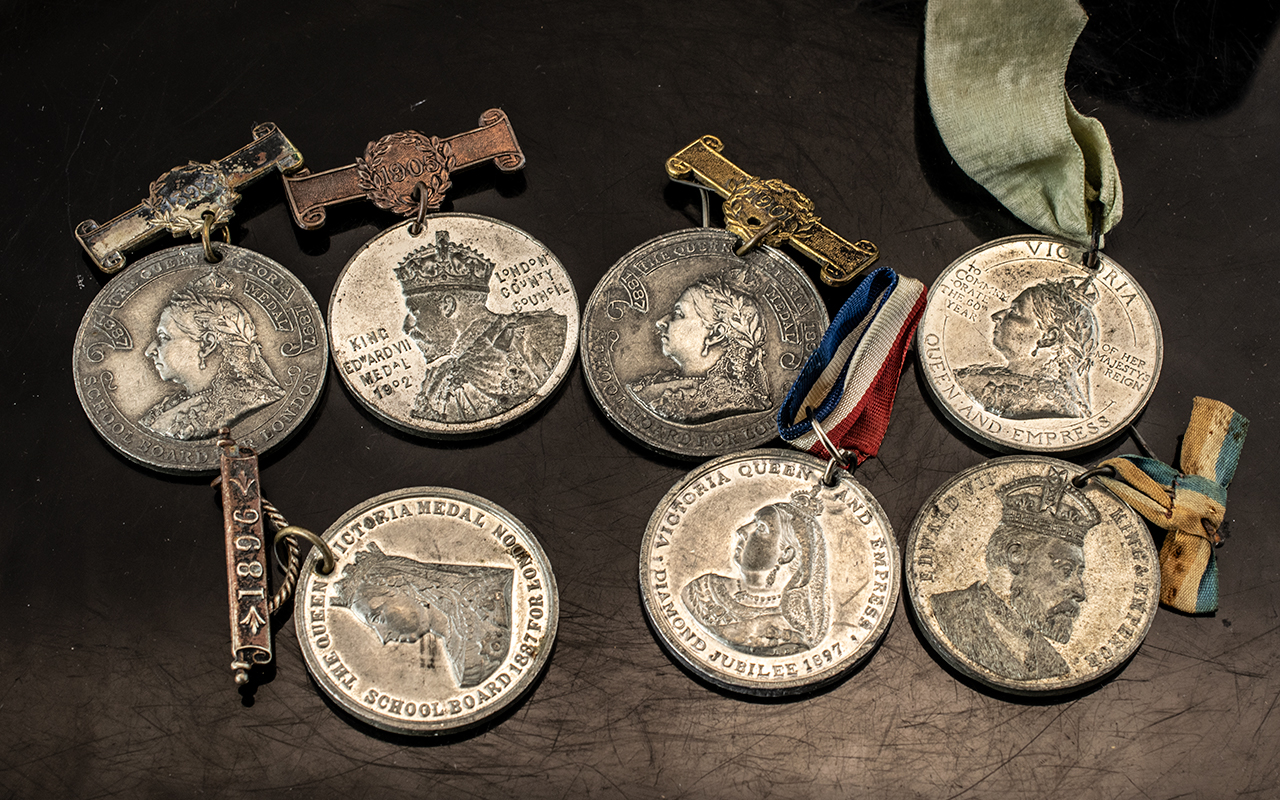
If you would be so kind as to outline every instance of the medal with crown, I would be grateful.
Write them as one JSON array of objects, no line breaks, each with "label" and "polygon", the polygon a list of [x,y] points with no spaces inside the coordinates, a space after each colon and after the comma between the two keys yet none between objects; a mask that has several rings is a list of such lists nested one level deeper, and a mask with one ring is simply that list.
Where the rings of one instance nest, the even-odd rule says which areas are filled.
[{"label": "medal with crown", "polygon": [[[477,129],[442,139],[409,130],[371,141],[354,165],[285,179],[296,223],[306,229],[322,227],[328,206],[362,198],[409,219],[380,232],[353,255],[338,277],[329,305],[330,343],[337,368],[351,396],[386,424],[418,436],[437,438],[480,436],[511,424],[547,401],[567,374],[576,350],[579,319],[574,285],[556,257],[530,234],[499,220],[468,213],[437,213],[455,171],[492,161],[502,172],[521,169],[526,163],[505,113],[493,108],[482,115]],[[315,550],[303,568],[297,592],[308,599],[295,605],[295,627],[305,660],[318,685],[347,713],[375,727],[402,734],[439,735],[474,727],[515,704],[532,689],[550,657],[558,619],[558,593],[550,565],[533,533],[514,516],[485,498],[444,487],[416,487],[381,494],[344,513],[322,536],[336,561],[330,577],[317,575]],[[424,660],[424,652],[441,652],[445,658]]]},{"label": "medal with crown", "polygon": [[[97,267],[115,275],[88,307],[75,341],[73,368],[78,394],[89,419],[107,443],[133,461],[162,472],[178,474],[211,473],[219,470],[218,430],[225,427],[244,445],[262,454],[289,438],[309,417],[321,395],[328,366],[324,325],[319,308],[297,276],[266,255],[232,245],[226,228],[243,189],[268,174],[294,172],[302,168],[302,155],[273,123],[254,127],[253,141],[218,161],[177,166],[152,182],[146,200],[104,224],[87,219],[76,228],[76,238]],[[200,241],[151,252],[126,267],[126,256],[167,234]]]},{"label": "medal with crown", "polygon": [[1088,687],[1119,670],[1136,651],[1151,624],[1160,594],[1160,573],[1157,554],[1141,517],[1078,466],[1046,456],[1022,455],[992,459],[955,475],[934,493],[911,524],[904,555],[909,604],[928,643],[960,674],[999,691],[1018,695],[1061,694]]},{"label": "medal with crown", "polygon": [[285,181],[296,223],[310,230],[325,224],[328,206],[362,198],[411,219],[382,231],[354,254],[338,277],[329,305],[330,343],[335,364],[350,395],[380,420],[400,430],[423,437],[452,438],[481,436],[513,423],[544,403],[565,379],[576,352],[579,322],[576,293],[568,273],[550,250],[523,230],[493,218],[458,212],[438,213],[454,172],[492,161],[504,173],[523,168],[525,161],[506,114],[492,108],[481,116],[479,128],[446,138],[430,137],[412,131],[395,133],[370,143],[355,164],[321,173],[292,175]]}]

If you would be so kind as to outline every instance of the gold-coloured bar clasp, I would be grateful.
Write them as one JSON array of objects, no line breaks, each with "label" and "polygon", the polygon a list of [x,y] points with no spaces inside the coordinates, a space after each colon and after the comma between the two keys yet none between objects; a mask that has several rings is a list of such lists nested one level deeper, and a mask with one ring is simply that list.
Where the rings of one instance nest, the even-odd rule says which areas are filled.
[{"label": "gold-coloured bar clasp", "polygon": [[786,241],[820,265],[820,276],[827,285],[840,286],[848,283],[875,262],[879,255],[877,246],[865,239],[850,243],[822,224],[811,199],[781,180],[757,178],[740,169],[721,154],[724,145],[717,137],[707,135],[700,138],[668,159],[666,165],[668,175],[675,180],[695,180],[724,198],[725,228],[745,242],[739,254],[760,242],[776,247]]}]

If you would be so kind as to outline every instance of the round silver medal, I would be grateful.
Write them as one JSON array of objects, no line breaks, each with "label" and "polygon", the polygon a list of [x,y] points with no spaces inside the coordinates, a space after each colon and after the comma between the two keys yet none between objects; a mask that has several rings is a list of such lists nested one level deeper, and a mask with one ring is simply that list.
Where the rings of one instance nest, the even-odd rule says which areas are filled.
[{"label": "round silver medal", "polygon": [[294,433],[317,404],[327,370],[325,330],[318,306],[298,279],[278,263],[254,251],[224,244],[213,244],[222,260],[209,264],[201,244],[169,248],[142,259],[113,278],[93,300],[79,328],[74,349],[73,372],[80,401],[93,425],[108,443],[135,462],[169,473],[212,472],[219,469],[218,429],[228,426],[237,442],[262,454]]},{"label": "round silver medal", "polygon": [[866,658],[890,624],[899,591],[898,553],[891,526],[877,501],[844,470],[833,488],[822,484],[824,461],[794,450],[760,449],[718,458],[694,470],[668,492],[651,517],[641,545],[639,570],[643,607],[660,641],[681,663],[711,683],[730,690],[759,696],[777,696],[812,690],[841,677]]},{"label": "round silver medal", "polygon": [[448,488],[418,487],[383,494],[352,508],[322,536],[335,555],[336,567],[328,576],[314,572],[320,555],[313,550],[304,564],[296,593],[294,618],[301,649],[315,681],[339,706],[361,720],[380,729],[407,734],[443,734],[470,728],[508,707],[529,690],[550,655],[558,620],[558,593],[550,566],[534,535],[507,511],[481,497]]},{"label": "round silver medal", "polygon": [[812,282],[789,257],[769,247],[755,247],[742,259],[734,254],[740,239],[723,230],[694,229],[674,232],[649,241],[624,256],[606,273],[592,294],[584,312],[581,348],[588,387],[609,420],[644,444],[674,455],[699,458],[739,451],[768,442],[777,436],[775,416],[786,392],[829,323],[825,307]]},{"label": "round silver medal", "polygon": [[550,396],[568,372],[577,346],[579,319],[577,299],[572,282],[560,262],[545,246],[521,230],[498,220],[472,214],[452,213],[427,216],[418,235],[410,221],[388,229],[363,246],[351,259],[338,278],[330,303],[329,318],[334,364],[352,395],[383,421],[408,433],[431,437],[471,437],[502,427],[535,408]]},{"label": "round silver medal", "polygon": [[907,589],[914,614],[928,643],[958,671],[992,688],[1023,695],[1062,693],[1093,684],[1118,668],[1136,651],[1151,623],[1161,594],[1158,556],[1142,517],[1093,480],[1078,489],[1072,482],[1084,469],[1054,458],[1030,455],[996,458],[957,474],[932,495],[912,524],[905,551]]},{"label": "round silver medal", "polygon": [[925,382],[944,414],[969,435],[1000,451],[1050,453],[1073,451],[1095,446],[1120,434],[1145,406],[1159,378],[1163,349],[1160,325],[1147,295],[1127,272],[1103,253],[1096,272],[1083,267],[1084,249],[1072,243],[1041,237],[1007,237],[978,247],[953,262],[934,283],[917,334],[916,346],[922,362]]}]

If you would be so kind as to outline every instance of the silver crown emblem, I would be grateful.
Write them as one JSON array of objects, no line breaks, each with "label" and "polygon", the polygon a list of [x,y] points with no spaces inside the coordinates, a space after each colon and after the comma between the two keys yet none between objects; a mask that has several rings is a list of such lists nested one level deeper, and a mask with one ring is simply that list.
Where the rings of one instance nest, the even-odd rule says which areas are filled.
[{"label": "silver crown emblem", "polygon": [[436,244],[416,248],[405,256],[394,271],[405,296],[431,291],[450,290],[468,290],[488,293],[489,279],[495,267],[494,263],[472,248],[452,243],[446,230],[436,231]]}]

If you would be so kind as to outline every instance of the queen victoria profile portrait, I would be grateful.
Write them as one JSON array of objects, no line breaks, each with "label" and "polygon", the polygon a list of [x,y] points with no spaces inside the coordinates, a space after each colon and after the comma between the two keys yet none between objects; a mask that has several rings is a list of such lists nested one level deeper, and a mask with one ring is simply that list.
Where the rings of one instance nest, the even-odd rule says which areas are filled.
[{"label": "queen victoria profile portrait", "polygon": [[781,656],[799,653],[816,645],[825,637],[830,625],[830,610],[827,545],[817,517],[822,511],[817,488],[794,493],[789,501],[764,506],[735,531],[731,559],[733,576],[711,572],[698,576],[684,586],[681,597],[692,616],[716,638],[739,651],[760,656]]},{"label": "queen victoria profile portrait", "polygon": [[1068,278],[1046,281],[1022,291],[1007,308],[992,314],[993,326],[992,344],[1005,360],[1005,364],[975,364],[955,370],[956,381],[972,399],[981,404],[988,412],[1008,419],[1083,418],[1091,415],[1090,372],[1095,361],[1099,338],[1097,317],[1093,309],[1097,295],[1090,292],[1089,282]]},{"label": "queen victoria profile portrait", "polygon": [[665,420],[676,423],[695,424],[771,408],[770,391],[764,367],[766,327],[757,299],[718,276],[709,276],[685,288],[669,312],[656,322],[662,353],[676,368],[647,375],[628,385],[628,392],[640,405]]},{"label": "queen victoria profile portrait", "polygon": [[329,605],[347,609],[377,637],[383,646],[418,642],[431,635],[443,645],[453,682],[460,688],[475,687],[487,679],[500,667],[509,650],[513,572],[510,568],[420,562],[410,558],[385,554],[374,542],[356,555],[354,561],[344,568]]},{"label": "queen victoria profile portrait", "polygon": [[568,327],[567,317],[550,310],[498,314],[486,307],[494,262],[472,248],[451,242],[448,231],[438,230],[434,245],[418,247],[403,258],[395,271],[408,311],[403,328],[428,363],[410,414],[414,418],[448,423],[469,422],[490,418],[517,406],[535,394],[551,376],[564,351]]},{"label": "queen victoria profile portrait", "polygon": [[234,299],[231,281],[213,270],[173,293],[160,313],[153,338],[144,351],[163,381],[177,384],[181,389],[161,399],[140,417],[137,424],[157,434],[179,440],[198,440],[214,436],[220,428],[231,426],[254,411],[282,399],[286,393],[263,358],[254,323],[246,308]]}]

